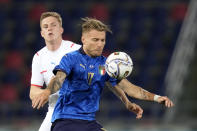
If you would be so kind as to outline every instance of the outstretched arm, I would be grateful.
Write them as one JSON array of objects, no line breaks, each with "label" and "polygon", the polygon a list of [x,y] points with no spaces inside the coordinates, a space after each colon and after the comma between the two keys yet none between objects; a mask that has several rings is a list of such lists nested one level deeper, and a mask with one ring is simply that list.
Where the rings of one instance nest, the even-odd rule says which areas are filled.
[{"label": "outstretched arm", "polygon": [[117,86],[120,88],[130,96],[135,98],[138,99],[142,100],[155,101],[159,103],[164,103],[166,107],[172,107],[174,104],[173,103],[168,97],[164,96],[160,96],[147,91],[148,90],[145,90],[142,88],[133,84],[126,79],[122,79]]},{"label": "outstretched arm", "polygon": [[118,97],[119,97],[119,98],[125,105],[128,110],[136,114],[137,115],[136,118],[139,119],[141,118],[143,113],[143,109],[138,105],[134,103],[130,102],[123,90],[117,86],[113,87],[112,86],[110,83],[111,82],[106,82],[106,84],[111,91]]},{"label": "outstretched arm", "polygon": [[40,93],[41,94],[36,95],[32,101],[32,107],[35,108],[37,107],[38,110],[39,108],[44,106],[45,102],[46,104],[51,93],[52,94],[56,92],[61,88],[62,84],[64,81],[66,77],[66,74],[64,72],[60,71],[58,71],[55,77],[51,79],[50,83],[49,84],[46,89],[42,90],[44,91]]}]

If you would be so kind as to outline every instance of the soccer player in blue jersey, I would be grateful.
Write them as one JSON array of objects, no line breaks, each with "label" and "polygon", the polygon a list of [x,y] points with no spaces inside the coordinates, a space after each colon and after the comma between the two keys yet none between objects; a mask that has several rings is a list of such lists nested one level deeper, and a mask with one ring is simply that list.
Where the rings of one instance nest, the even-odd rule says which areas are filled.
[{"label": "soccer player in blue jersey", "polygon": [[[100,96],[102,91],[105,84],[113,88],[121,89],[125,92],[130,96],[139,99],[144,100],[155,101],[159,103],[165,103],[165,107],[172,107],[173,103],[168,97],[164,96],[160,96],[149,92],[145,90],[140,87],[134,85],[125,79],[119,80],[112,78],[106,73],[100,73],[99,70],[103,70],[106,59],[105,57],[101,55],[104,47],[105,46],[106,32],[111,32],[107,25],[98,20],[90,18],[83,18],[82,29],[82,35],[81,40],[83,44],[81,49],[65,55],[62,59],[59,65],[55,67],[54,72],[56,75],[50,82],[47,88],[41,94],[37,96],[37,100],[33,104],[33,106],[39,108],[45,104],[48,100],[49,95],[55,92],[60,89],[59,97],[55,107],[52,119],[52,131],[103,131],[103,127],[95,121],[95,114],[99,107]],[[133,112],[137,114],[137,117],[141,117],[142,112],[138,107],[137,110],[133,108]],[[133,107],[136,107],[133,102]]]}]

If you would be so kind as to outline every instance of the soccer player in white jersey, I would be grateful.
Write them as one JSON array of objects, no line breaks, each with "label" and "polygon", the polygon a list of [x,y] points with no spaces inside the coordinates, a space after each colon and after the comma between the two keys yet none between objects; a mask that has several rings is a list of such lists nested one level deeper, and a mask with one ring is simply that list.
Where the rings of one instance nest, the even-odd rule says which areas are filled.
[{"label": "soccer player in white jersey", "polygon": [[[40,50],[34,55],[32,63],[32,71],[31,84],[30,97],[32,101],[34,97],[34,96],[39,93],[43,91],[42,87],[45,82],[47,86],[53,75],[52,71],[56,65],[58,65],[63,55],[67,54],[66,53],[74,51],[79,49],[81,46],[70,41],[66,41],[62,39],[63,28],[62,27],[62,22],[61,18],[59,14],[55,12],[46,12],[42,14],[40,19],[41,35],[44,38],[46,46]],[[50,131],[51,123],[51,118],[55,104],[57,100],[58,96],[58,92],[56,93],[51,95],[49,101],[49,105],[47,114],[39,130],[40,131]]]},{"label": "soccer player in white jersey", "polygon": [[[56,65],[58,65],[61,59],[66,53],[74,51],[79,49],[81,46],[70,41],[66,41],[62,39],[63,28],[62,27],[62,21],[61,17],[58,13],[54,12],[45,12],[41,15],[40,22],[41,32],[41,36],[44,38],[46,46],[40,50],[34,55],[32,63],[32,74],[31,81],[30,98],[32,101],[32,103],[37,100],[33,99],[38,95],[43,92],[42,88],[44,83],[48,85],[53,76],[52,70],[53,70]],[[39,129],[39,131],[50,131],[51,127],[51,119],[54,108],[55,105],[58,97],[58,92],[50,95],[49,100],[49,104],[48,111],[44,120]],[[136,118],[141,118],[142,116],[143,111],[140,106],[130,102],[123,91],[123,90],[114,88],[112,90],[122,101],[125,105],[127,109],[133,112],[137,115]]]}]

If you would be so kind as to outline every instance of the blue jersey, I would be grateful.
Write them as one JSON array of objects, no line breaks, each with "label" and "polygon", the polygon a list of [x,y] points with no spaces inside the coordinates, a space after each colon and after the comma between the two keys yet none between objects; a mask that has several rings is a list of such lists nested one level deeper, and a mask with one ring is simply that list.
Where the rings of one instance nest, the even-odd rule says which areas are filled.
[{"label": "blue jersey", "polygon": [[93,57],[87,56],[84,52],[81,47],[81,49],[65,55],[62,59],[59,65],[55,67],[54,72],[55,73],[59,70],[65,72],[67,76],[61,88],[60,89],[58,101],[57,101],[52,118],[52,122],[53,122],[57,119],[65,118],[71,119],[94,120],[95,120],[95,116],[96,110],[97,112],[99,108],[100,96],[106,81],[109,81],[114,87],[118,82],[118,80],[116,79],[111,78],[106,72],[105,74],[105,69],[104,67],[106,59],[104,56]]}]

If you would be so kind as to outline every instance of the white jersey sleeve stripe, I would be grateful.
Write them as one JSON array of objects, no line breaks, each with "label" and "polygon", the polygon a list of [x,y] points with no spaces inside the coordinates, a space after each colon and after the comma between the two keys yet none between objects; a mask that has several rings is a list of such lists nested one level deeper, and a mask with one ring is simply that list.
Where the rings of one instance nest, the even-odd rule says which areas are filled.
[{"label": "white jersey sleeve stripe", "polygon": [[41,87],[42,89],[43,86],[32,84],[30,85],[32,86]]},{"label": "white jersey sleeve stripe", "polygon": [[44,70],[40,72],[42,74],[48,71],[46,70]]},{"label": "white jersey sleeve stripe", "polygon": [[72,48],[74,46],[74,42],[70,47]]}]

